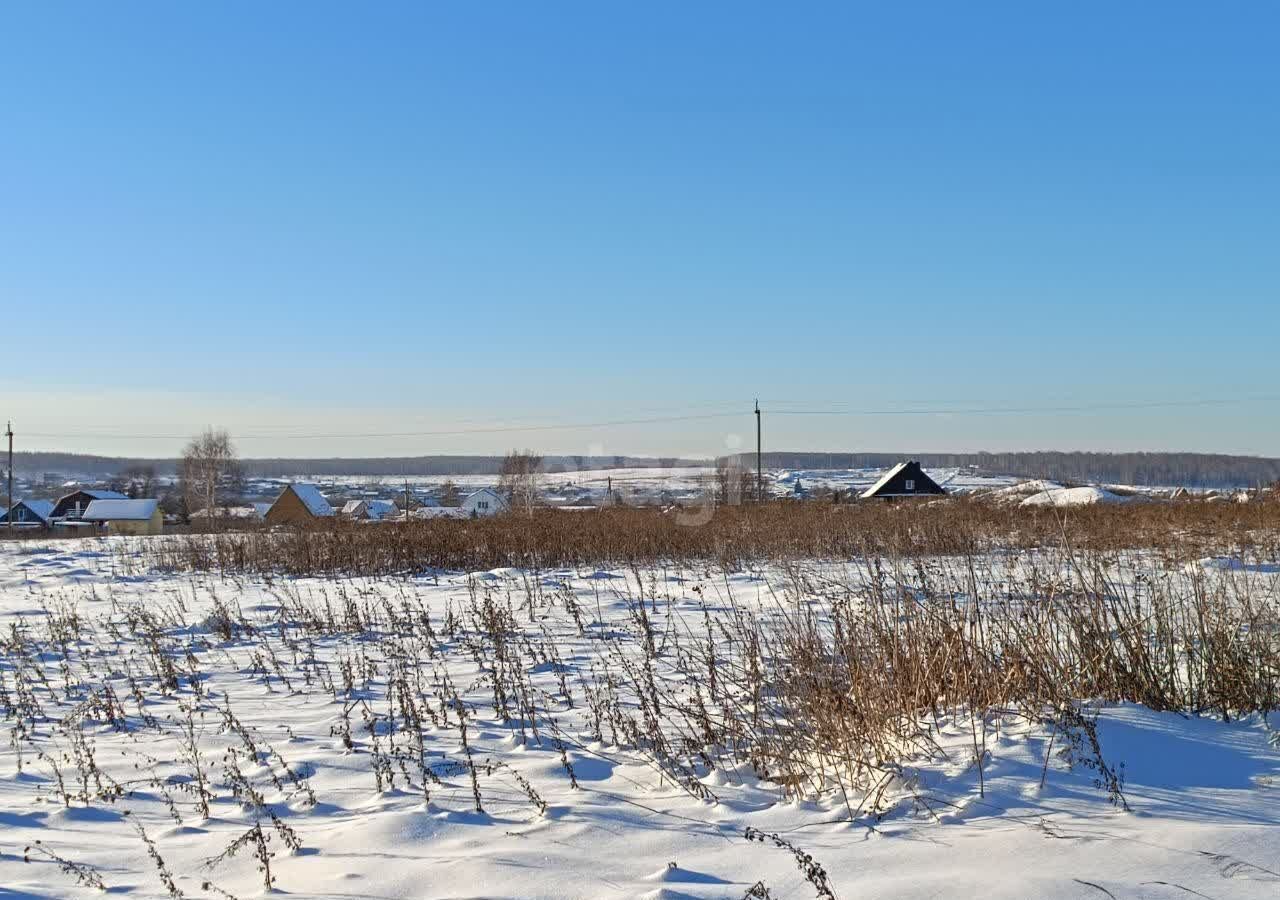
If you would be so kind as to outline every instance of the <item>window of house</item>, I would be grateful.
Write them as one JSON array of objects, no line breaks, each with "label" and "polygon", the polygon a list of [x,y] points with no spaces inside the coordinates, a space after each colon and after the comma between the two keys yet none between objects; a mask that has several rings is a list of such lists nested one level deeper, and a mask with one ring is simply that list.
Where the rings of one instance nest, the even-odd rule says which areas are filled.
[{"label": "window of house", "polygon": [[909,491],[913,491],[915,488],[915,483],[913,479],[907,479],[905,482],[905,490]]}]

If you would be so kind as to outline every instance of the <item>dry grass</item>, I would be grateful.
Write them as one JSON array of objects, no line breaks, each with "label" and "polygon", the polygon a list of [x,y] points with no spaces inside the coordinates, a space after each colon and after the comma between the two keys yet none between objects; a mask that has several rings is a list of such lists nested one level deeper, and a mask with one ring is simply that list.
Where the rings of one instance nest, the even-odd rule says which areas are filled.
[{"label": "dry grass", "polygon": [[433,520],[370,525],[337,521],[311,528],[278,533],[256,530],[179,537],[149,544],[149,563],[168,570],[240,573],[399,575],[432,570],[472,571],[512,565],[535,570],[701,561],[737,569],[765,563],[806,559],[845,559],[868,556],[949,556],[1067,544],[1078,549],[1108,552],[1145,547],[1185,558],[1227,548],[1275,547],[1280,533],[1280,503],[1140,503],[1061,510],[1008,507],[972,499],[956,498],[941,502],[841,505],[779,503],[720,508],[704,523],[689,526],[682,514],[648,509],[608,509],[589,513],[540,510],[532,514],[468,520]]}]

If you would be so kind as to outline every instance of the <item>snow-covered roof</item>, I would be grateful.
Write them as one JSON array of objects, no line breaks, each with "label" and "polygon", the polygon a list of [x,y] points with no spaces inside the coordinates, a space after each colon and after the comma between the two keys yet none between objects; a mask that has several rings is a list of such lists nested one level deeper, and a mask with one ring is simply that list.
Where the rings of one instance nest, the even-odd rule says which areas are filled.
[{"label": "snow-covered roof", "polygon": [[863,498],[875,497],[877,491],[887,484],[901,471],[905,469],[908,463],[900,462],[882,475],[879,481],[863,492]]},{"label": "snow-covered roof", "polygon": [[267,502],[256,502],[252,504],[257,518],[263,518],[271,507],[273,503]]},{"label": "snow-covered roof", "polygon": [[[15,511],[20,506],[24,507],[42,521],[47,523],[55,505],[53,501],[28,499],[14,501],[13,507]],[[7,513],[0,512],[0,517],[7,519]],[[15,523],[20,519],[16,514],[14,518]]]},{"label": "snow-covered roof", "polygon": [[400,511],[393,501],[382,499],[373,499],[366,501],[366,506],[367,510],[372,517],[381,519],[386,518],[391,518],[399,515]]},{"label": "snow-covered roof", "polygon": [[38,499],[31,499],[29,500],[19,501],[35,514],[41,518],[47,520],[55,507],[55,503],[50,500]]},{"label": "snow-covered roof", "polygon": [[411,517],[419,519],[450,518],[466,519],[470,517],[466,511],[458,507],[438,507],[422,507],[411,512]]},{"label": "snow-covered roof", "polygon": [[471,501],[490,497],[495,499],[504,504],[506,503],[506,499],[493,488],[486,487],[477,490],[466,496],[462,502],[465,504]]},{"label": "snow-covered roof", "polygon": [[95,500],[116,500],[127,499],[126,495],[122,493],[110,490],[87,489],[79,491],[75,491],[71,493],[83,493]]},{"label": "snow-covered roof", "polygon": [[91,521],[150,520],[158,507],[158,499],[95,499],[89,504],[82,517],[85,520]]},{"label": "snow-covered roof", "polygon": [[861,495],[865,499],[874,497],[877,491],[881,490],[887,484],[898,474],[910,464],[904,461],[898,464],[891,469]]},{"label": "snow-covered roof", "polygon": [[345,515],[354,515],[362,510],[368,511],[365,501],[361,500],[349,500],[342,506],[342,513]]},{"label": "snow-covered roof", "polygon": [[306,483],[297,483],[288,485],[312,515],[320,517],[334,516],[334,511],[327,499],[323,496],[315,485]]}]

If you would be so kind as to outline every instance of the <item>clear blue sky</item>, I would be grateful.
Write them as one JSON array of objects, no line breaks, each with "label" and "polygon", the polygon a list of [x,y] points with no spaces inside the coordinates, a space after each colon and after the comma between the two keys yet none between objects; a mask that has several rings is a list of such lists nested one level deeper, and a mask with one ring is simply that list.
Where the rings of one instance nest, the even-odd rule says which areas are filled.
[{"label": "clear blue sky", "polygon": [[[1280,296],[1280,5],[1141,3],[158,3],[6,3],[0,57],[0,295],[10,363],[0,388],[0,415],[14,417],[20,446],[172,455],[183,435],[207,422],[231,427],[247,456],[499,451],[514,444],[549,451],[713,454],[754,439],[751,398],[775,409],[1027,408],[1259,398],[1217,405],[1067,412],[893,416],[765,416],[768,444],[778,449],[1195,449],[1280,455]],[[573,430],[337,439],[299,434],[423,432],[693,415],[736,409],[743,416]]]}]

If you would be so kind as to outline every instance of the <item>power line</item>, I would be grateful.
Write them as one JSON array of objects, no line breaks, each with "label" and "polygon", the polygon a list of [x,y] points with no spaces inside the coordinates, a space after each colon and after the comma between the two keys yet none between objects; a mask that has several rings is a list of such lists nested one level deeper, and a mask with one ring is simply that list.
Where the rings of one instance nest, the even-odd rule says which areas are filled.
[{"label": "power line", "polygon": [[[234,434],[235,440],[321,439],[422,437],[564,430],[576,430],[685,421],[707,420],[740,417],[742,413],[721,413],[628,419],[585,423],[503,426],[499,427],[402,432],[338,433],[314,433]],[[161,439],[187,440],[190,434],[155,434],[88,432],[30,432],[31,436],[49,438]]]},{"label": "power line", "polygon": [[1127,403],[1097,404],[1066,406],[980,407],[947,407],[916,409],[843,409],[773,410],[774,415],[813,416],[894,416],[929,415],[1045,414],[1082,413],[1108,411],[1217,406],[1248,402],[1259,403],[1280,401],[1280,396],[1271,395],[1258,397],[1241,396],[1195,400],[1167,401],[1143,401]]},{"label": "power line", "polygon": [[[1252,396],[1235,395],[1223,397],[1182,400],[1151,401],[1049,406],[969,407],[946,407],[903,409],[854,409],[842,408],[774,409],[772,414],[788,416],[893,416],[1024,415],[1086,413],[1109,411],[1220,406],[1241,403],[1267,403],[1280,401],[1277,395]],[[740,418],[742,413],[726,411],[665,416],[643,417],[572,423],[529,424],[449,429],[384,432],[339,432],[323,433],[249,432],[234,434],[237,441],[272,440],[320,440],[414,438],[582,430],[669,423]],[[28,432],[30,437],[64,439],[147,440],[187,440],[191,434],[84,431],[80,432]],[[780,405],[801,401],[760,401]],[[722,407],[707,406],[703,409],[717,409]]]}]

